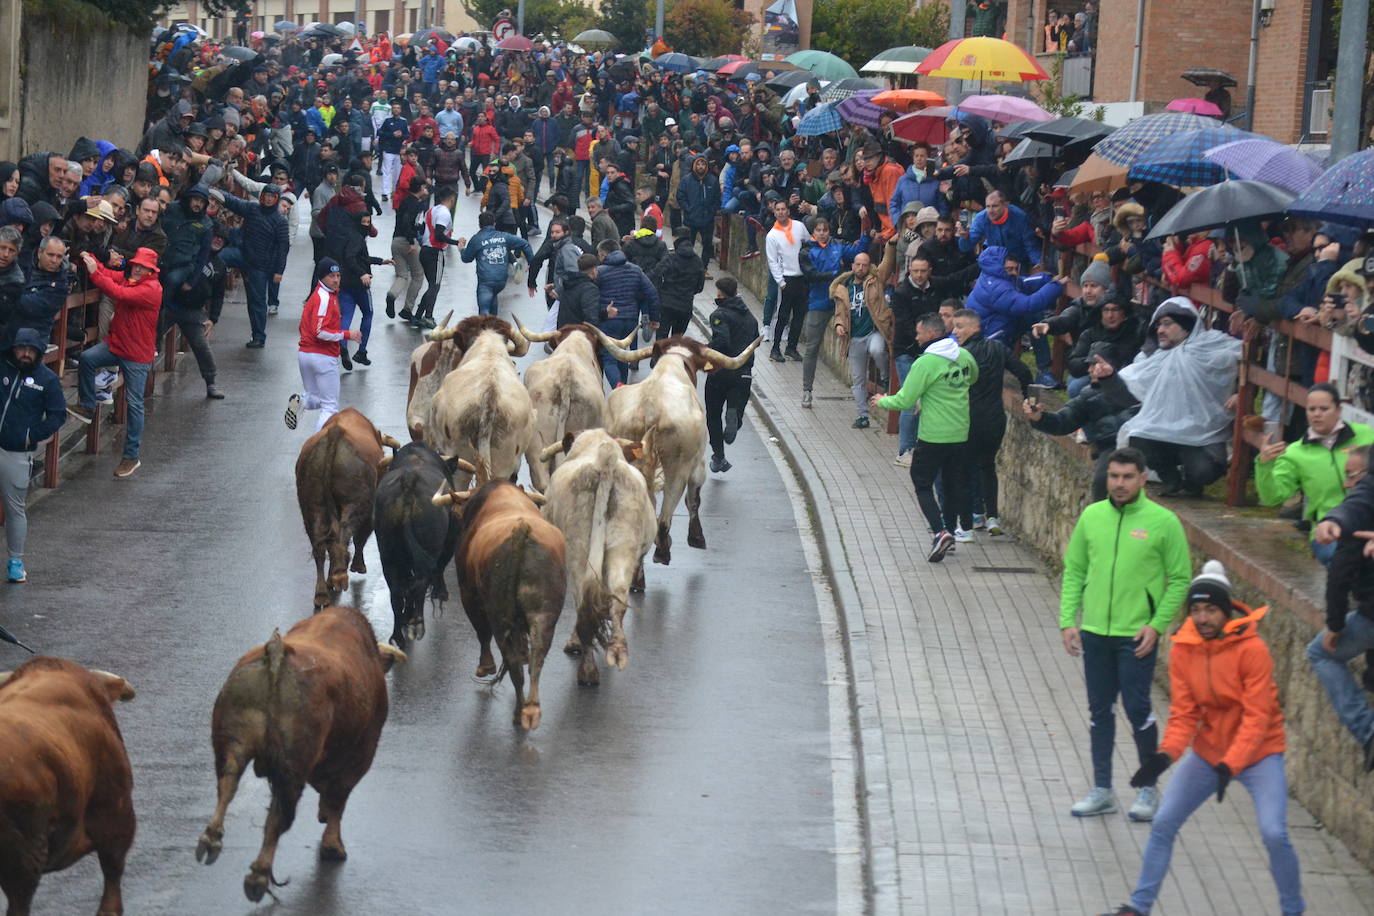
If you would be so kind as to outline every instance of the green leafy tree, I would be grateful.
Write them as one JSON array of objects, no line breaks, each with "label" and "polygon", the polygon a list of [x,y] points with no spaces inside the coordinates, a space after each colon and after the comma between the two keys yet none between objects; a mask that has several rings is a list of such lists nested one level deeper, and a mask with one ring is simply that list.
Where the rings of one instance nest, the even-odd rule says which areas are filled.
[{"label": "green leafy tree", "polygon": [[[543,35],[553,38],[569,38],[582,30],[593,26],[596,21],[596,14],[586,6],[576,0],[527,0],[524,23],[524,33],[528,35]],[[503,10],[512,8],[511,0],[464,0],[464,8],[479,24],[481,28],[489,28]]]},{"label": "green leafy tree", "polygon": [[[134,31],[143,32],[151,30],[170,4],[167,0],[25,0],[24,7],[26,12],[46,18],[76,34],[84,34],[110,23],[124,26]],[[228,14],[245,14],[249,12],[249,0],[206,0],[202,5],[203,15],[217,17]]]},{"label": "green leafy tree", "polygon": [[857,69],[882,51],[895,46],[913,45],[934,48],[946,40],[949,27],[949,10],[946,4],[932,4],[913,10],[912,0],[816,0],[813,11],[810,47],[827,50],[844,59]]},{"label": "green leafy tree", "polygon": [[629,52],[646,47],[644,40],[646,31],[652,21],[650,11],[649,0],[602,0],[600,7],[601,15],[599,27],[613,34],[620,42],[621,50]]},{"label": "green leafy tree", "polygon": [[710,57],[728,53],[738,53],[743,39],[756,19],[753,14],[734,7],[725,0],[679,0],[665,17],[665,33],[667,42],[676,50],[690,55]]}]

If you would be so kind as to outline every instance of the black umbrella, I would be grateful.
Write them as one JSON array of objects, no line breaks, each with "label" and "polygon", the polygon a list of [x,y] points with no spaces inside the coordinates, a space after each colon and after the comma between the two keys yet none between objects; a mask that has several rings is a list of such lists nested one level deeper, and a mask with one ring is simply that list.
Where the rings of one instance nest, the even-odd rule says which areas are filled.
[{"label": "black umbrella", "polygon": [[220,53],[224,56],[239,61],[247,61],[255,59],[259,56],[258,52],[250,48],[239,46],[229,46],[222,49]]},{"label": "black umbrella", "polygon": [[1027,121],[1016,121],[995,130],[995,136],[999,139],[1014,140],[1018,141],[1025,138],[1025,132],[1043,122]]},{"label": "black umbrella", "polygon": [[809,81],[819,81],[814,73],[804,70],[790,70],[779,74],[764,84],[773,89],[780,95],[784,94],[788,90]]},{"label": "black umbrella", "polygon": [[447,43],[453,43],[455,36],[443,28],[427,28],[414,33],[411,38],[411,45],[417,47],[423,47],[432,39],[437,37]]},{"label": "black umbrella", "polygon": [[1056,147],[1050,144],[1027,137],[1020,140],[1019,144],[1004,158],[1003,163],[1009,165],[1017,162],[1038,159],[1054,159],[1056,151]]},{"label": "black umbrella", "polygon": [[0,625],[0,641],[7,642],[27,650],[32,654],[36,654],[35,650],[21,642],[7,630]]},{"label": "black umbrella", "polygon": [[1223,87],[1237,87],[1237,80],[1227,72],[1215,68],[1203,67],[1194,67],[1181,74],[1182,78],[1198,86],[1206,86],[1219,85]]},{"label": "black umbrella", "polygon": [[738,56],[724,55],[705,60],[701,65],[700,69],[710,72],[714,72],[718,70],[726,64],[740,59]]},{"label": "black umbrella", "polygon": [[1053,120],[1032,126],[1022,132],[1021,136],[1045,142],[1057,146],[1067,146],[1081,144],[1093,144],[1113,132],[1115,128],[1098,121],[1082,118],[1068,117]]},{"label": "black umbrella", "polygon": [[1147,235],[1147,240],[1173,235],[1181,235],[1222,226],[1239,221],[1277,216],[1284,213],[1297,196],[1291,191],[1265,182],[1249,180],[1230,180],[1213,185],[1186,196],[1171,208]]}]

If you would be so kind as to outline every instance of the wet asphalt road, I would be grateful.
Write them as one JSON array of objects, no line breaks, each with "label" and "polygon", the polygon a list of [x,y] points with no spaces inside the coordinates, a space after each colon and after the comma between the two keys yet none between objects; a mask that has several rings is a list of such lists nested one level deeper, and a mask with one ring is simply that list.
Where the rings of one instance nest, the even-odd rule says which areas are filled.
[{"label": "wet asphalt road", "polygon": [[[814,594],[787,494],[755,428],[747,423],[730,454],[735,470],[710,477],[703,492],[707,552],[686,548],[686,516],[679,506],[672,567],[649,566],[647,594],[632,598],[629,670],[604,671],[600,688],[576,688],[573,662],[554,649],[543,676],[543,726],[529,736],[512,729],[510,684],[490,690],[473,682],[477,645],[451,583],[453,599],[390,678],[391,711],[372,770],[354,792],[342,824],[350,859],[341,866],[317,862],[316,794],[307,788],[294,828],[284,836],[276,860],[280,902],[254,907],[242,896],[242,880],[259,845],[268,792],[262,780],[245,778],[227,820],[223,854],[212,868],[197,864],[192,851],[215,802],[208,720],[216,692],[239,655],[310,612],[314,573],[294,494],[293,460],[314,423],[311,413],[294,433],[281,423],[285,397],[299,387],[294,333],[311,266],[302,220],[265,352],[244,350],[248,323],[241,303],[229,303],[213,341],[228,401],[208,403],[190,355],[150,407],[140,472],[129,482],[110,477],[119,452],[104,454],[31,511],[28,584],[0,591],[0,619],[39,650],[117,672],[133,682],[139,697],[117,709],[134,771],[139,828],[123,887],[129,914],[284,913],[733,913],[832,912],[837,904],[825,659]],[[341,399],[402,440],[407,358],[416,334],[383,316],[381,294],[391,268],[381,267],[370,366],[344,376]],[[41,884],[34,913],[68,915],[95,911],[100,873],[92,856]],[[354,576],[349,597],[385,635],[392,615],[374,543],[368,543],[366,576]],[[475,312],[472,268],[453,257],[437,311]],[[538,328],[543,308],[518,285],[503,294],[500,312]],[[459,202],[458,232],[476,231],[475,197]],[[390,211],[370,247],[382,258],[389,252]],[[0,645],[0,669],[19,663],[19,652]],[[566,608],[553,644],[561,648],[573,614]]]}]

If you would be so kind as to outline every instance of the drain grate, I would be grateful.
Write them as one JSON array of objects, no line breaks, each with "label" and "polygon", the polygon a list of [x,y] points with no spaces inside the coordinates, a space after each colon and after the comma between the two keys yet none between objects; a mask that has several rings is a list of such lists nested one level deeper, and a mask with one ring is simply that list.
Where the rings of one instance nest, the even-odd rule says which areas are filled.
[{"label": "drain grate", "polygon": [[1025,574],[1037,573],[1041,571],[1034,567],[1014,567],[992,566],[975,566],[971,568],[973,572],[990,573]]}]

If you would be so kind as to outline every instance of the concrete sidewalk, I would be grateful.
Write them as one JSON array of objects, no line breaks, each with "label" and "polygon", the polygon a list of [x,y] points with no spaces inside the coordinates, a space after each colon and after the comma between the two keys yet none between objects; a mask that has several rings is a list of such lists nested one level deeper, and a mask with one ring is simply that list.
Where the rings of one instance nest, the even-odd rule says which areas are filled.
[{"label": "concrete sidewalk", "polygon": [[[1135,797],[1127,782],[1136,765],[1125,716],[1120,716],[1114,778],[1123,811],[1107,817],[1076,819],[1068,807],[1091,787],[1086,700],[1081,663],[1064,653],[1057,630],[1058,587],[1037,558],[1009,535],[961,545],[939,565],[924,561],[929,539],[905,468],[895,467],[896,438],[877,428],[850,429],[855,411],[849,388],[824,367],[818,367],[813,410],[800,407],[800,362],[771,363],[765,343],[754,366],[755,418],[770,424],[813,498],[815,517],[829,551],[836,592],[848,622],[862,747],[877,912],[936,914],[1091,914],[1110,911],[1130,896],[1150,827],[1128,821],[1123,810]],[[1278,913],[1277,897],[1248,796],[1237,783],[1223,804],[1208,803],[1183,827],[1155,914]],[[1374,914],[1374,878],[1296,802],[1290,803],[1288,826],[1301,863],[1309,914]],[[699,315],[709,314],[714,290],[710,281],[696,304]],[[1166,717],[1167,697],[1156,695],[1156,715]],[[757,317],[760,303],[741,288]]]}]

